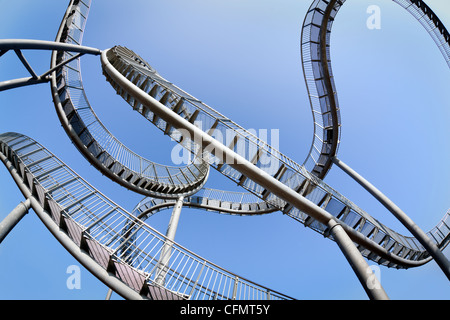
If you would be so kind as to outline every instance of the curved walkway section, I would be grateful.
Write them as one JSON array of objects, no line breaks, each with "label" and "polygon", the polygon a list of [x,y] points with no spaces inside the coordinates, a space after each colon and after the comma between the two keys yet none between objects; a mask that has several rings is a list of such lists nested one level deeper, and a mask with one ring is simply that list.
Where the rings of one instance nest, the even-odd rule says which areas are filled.
[{"label": "curved walkway section", "polygon": [[[92,165],[112,180],[129,189],[144,195],[153,197],[174,198],[181,196],[187,196],[200,190],[206,182],[209,172],[209,165],[205,162],[192,163],[184,167],[168,166],[157,164],[138,155],[128,148],[110,133],[97,117],[88,100],[83,86],[81,74],[80,59],[78,58],[56,69],[53,74],[51,84],[53,99],[58,116],[66,132],[77,148]],[[72,0],[64,18],[55,41],[80,46],[89,10],[90,1],[76,1]],[[55,51],[52,57],[51,68],[55,67],[74,56],[69,52]]]},{"label": "curved walkway section", "polygon": [[[331,70],[330,47],[330,39],[334,18],[346,0],[335,0],[327,1],[322,0],[313,2],[306,16],[302,31],[302,55],[304,74],[307,85],[314,117],[322,114],[322,123],[314,118],[314,139],[310,154],[305,164],[311,172],[322,179],[334,163],[353,177],[392,213],[411,233],[424,247],[450,279],[450,263],[433,241],[399,208],[378,190],[365,181],[360,179],[360,175],[354,175],[352,170],[336,157],[338,140],[336,138],[340,128],[340,119],[334,80]],[[422,0],[393,0],[414,16],[423,26],[437,45],[443,55],[446,62],[450,65],[450,39],[448,31],[431,9]],[[322,139],[317,136],[317,132],[323,132]],[[308,162],[313,162],[313,165],[308,165]]]},{"label": "curved walkway section", "polygon": [[[29,137],[15,133],[0,134],[0,157],[25,196],[30,199],[34,210],[65,248],[89,270],[119,294],[128,299],[193,299],[197,300],[218,299],[263,299],[293,299],[282,294],[256,284],[227,271],[196,255],[178,244],[171,241],[141,220],[126,211],[97,190],[73,171],[44,147]],[[124,228],[131,225],[129,232],[123,233]],[[162,256],[161,252],[170,252],[170,256]],[[171,250],[163,250],[169,246]],[[160,262],[167,261],[167,265]]]},{"label": "curved walkway section", "polygon": [[[313,2],[305,17],[302,29],[301,42],[301,47],[303,71],[311,106],[314,123],[314,131],[313,142],[308,156],[304,163],[307,170],[321,179],[325,177],[332,165],[332,159],[337,153],[340,141],[341,131],[341,121],[339,104],[331,64],[330,41],[333,23],[338,12],[346,0],[319,0]],[[433,11],[421,0],[392,0],[405,9],[420,22],[429,34],[441,52],[446,62],[450,67],[450,35],[444,25]]]},{"label": "curved walkway section", "polygon": [[[207,188],[203,188],[197,194],[183,198],[183,207],[196,208],[223,214],[238,215],[261,215],[271,213],[279,210],[271,206],[250,193],[242,192],[232,192]],[[175,206],[177,200],[167,199],[158,199],[146,197],[134,207],[132,214],[143,220],[160,211]]]},{"label": "curved walkway section", "polygon": [[332,159],[337,153],[339,145],[341,132],[340,129],[341,124],[339,107],[336,89],[331,67],[330,46],[330,35],[334,19],[345,0],[340,1],[333,0],[329,1],[314,1],[306,14],[303,24],[301,38],[301,50],[303,71],[311,106],[314,125],[314,131],[313,142],[308,156],[304,163],[307,170],[321,179],[323,179],[331,168],[332,164]]},{"label": "curved walkway section", "polygon": [[[187,197],[183,197],[182,202],[182,207],[194,208],[222,214],[245,216],[252,216],[272,213],[279,210],[262,201],[253,194],[244,192],[232,192],[207,188],[203,188],[197,194]],[[136,205],[132,212],[137,218],[144,221],[160,211],[175,207],[180,204],[181,199],[176,200],[170,199],[161,199],[146,197]],[[123,235],[129,234],[131,230],[136,226],[133,223],[126,226],[122,231]],[[133,242],[135,241],[134,237],[128,237],[128,241]]]},{"label": "curved walkway section", "polygon": [[436,44],[438,48],[442,54],[445,60],[450,68],[450,34],[442,22],[438,17],[424,1],[420,0],[392,0],[398,4],[409,12],[425,29]]},{"label": "curved walkway section", "polygon": [[[183,124],[184,128],[200,129],[209,136],[220,130],[222,136],[228,136],[230,129],[234,135],[229,145],[221,149],[228,154],[236,154],[249,161],[254,166],[263,171],[253,170],[264,173],[264,177],[258,177],[260,181],[270,174],[269,181],[275,179],[297,193],[299,198],[305,198],[318,207],[321,214],[327,215],[327,219],[337,219],[352,239],[359,244],[359,249],[364,256],[380,264],[391,267],[404,268],[422,265],[432,259],[417,239],[399,234],[385,226],[301,166],[213,109],[188,94],[163,78],[141,58],[128,49],[119,46],[102,52],[102,64],[105,76],[120,95],[133,97],[132,107],[168,135],[186,147],[192,146],[183,136],[172,124],[162,119],[171,119],[179,125]],[[209,150],[211,154],[210,165],[230,178],[238,184],[286,214],[325,236],[330,236],[328,226],[270,191],[260,183],[249,178],[239,170],[244,167],[224,162],[225,155],[219,155],[213,150]],[[448,243],[450,231],[448,212],[438,226],[427,233],[442,250]],[[164,104],[154,98],[153,94],[157,89],[170,93],[171,99]],[[194,117],[201,120],[201,128],[197,127],[198,123],[190,120]],[[198,149],[191,149],[192,154],[198,154]],[[253,150],[251,154],[246,153],[247,150]],[[197,141],[197,145],[201,145],[202,141]],[[156,116],[160,121],[153,121]]]}]

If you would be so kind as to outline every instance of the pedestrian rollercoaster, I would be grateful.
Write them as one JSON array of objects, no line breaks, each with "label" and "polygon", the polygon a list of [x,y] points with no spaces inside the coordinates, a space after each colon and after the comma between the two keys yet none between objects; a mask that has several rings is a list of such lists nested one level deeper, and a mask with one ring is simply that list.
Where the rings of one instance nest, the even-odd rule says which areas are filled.
[{"label": "pedestrian rollercoaster", "polygon": [[[373,299],[388,299],[381,286],[368,286],[367,259],[387,267],[402,268],[418,267],[434,260],[450,280],[450,263],[442,252],[450,241],[450,211],[426,234],[404,213],[384,195],[337,157],[340,140],[340,110],[331,67],[330,50],[330,36],[334,19],[346,0],[314,0],[304,19],[301,38],[302,64],[314,121],[314,137],[310,151],[303,165],[295,162],[233,121],[165,79],[140,56],[128,48],[119,46],[103,50],[82,46],[82,39],[91,4],[91,0],[70,0],[54,42],[33,40],[0,40],[0,57],[10,50],[14,51],[30,73],[30,77],[0,82],[0,91],[28,85],[49,83],[56,112],[65,131],[77,149],[94,167],[111,180],[144,197],[131,212],[126,211],[91,185],[37,141],[20,133],[8,132],[0,135],[0,157],[26,199],[2,224],[0,242],[28,209],[32,208],[49,230],[78,261],[116,293],[127,299],[194,299],[272,299],[289,300],[293,298],[238,276],[197,255],[174,241],[178,217],[183,206],[234,215],[262,215],[278,211],[336,242],[348,260],[369,297]],[[185,166],[168,166],[156,163],[137,154],[117,139],[97,117],[84,89],[80,69],[81,55],[99,55],[104,76],[114,89],[137,113],[192,153],[194,159]],[[383,224],[323,181],[333,164],[344,170],[385,206],[411,232],[412,236],[399,234]],[[436,43],[450,67],[450,37],[448,31],[433,11],[422,0],[394,0],[422,24]],[[44,75],[37,75],[22,53],[26,50],[51,50],[51,67]],[[244,189],[241,193],[205,188],[212,167]],[[173,208],[172,218],[166,235],[162,234],[149,225],[147,218],[166,208]],[[232,137],[227,146],[213,137],[219,132],[223,136],[232,132]]]}]

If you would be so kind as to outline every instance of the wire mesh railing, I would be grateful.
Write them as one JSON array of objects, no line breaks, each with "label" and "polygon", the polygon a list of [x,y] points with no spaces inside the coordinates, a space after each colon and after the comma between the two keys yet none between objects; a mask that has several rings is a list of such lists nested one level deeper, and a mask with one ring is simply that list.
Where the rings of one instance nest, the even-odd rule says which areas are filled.
[{"label": "wire mesh railing", "polygon": [[[271,213],[278,210],[278,209],[269,205],[251,193],[245,192],[235,192],[213,189],[204,187],[194,195],[183,198],[183,206],[188,207],[197,208],[222,214],[241,215],[259,215]],[[161,199],[146,197],[138,203],[132,211],[132,214],[144,220],[157,213],[165,209],[175,206],[177,200],[171,199]]]},{"label": "wire mesh railing", "polygon": [[[169,194],[168,190],[177,193],[196,191],[204,183],[209,171],[208,163],[198,161],[182,167],[157,164],[135,153],[112,135],[99,119],[90,105],[83,86],[81,71],[80,59],[78,58],[63,66],[57,73],[57,83],[59,99],[63,104],[64,114],[75,131],[81,142],[86,148],[81,148],[82,152],[88,153],[88,159],[94,158],[94,162],[98,160],[102,163],[101,170],[107,170],[120,177],[122,183],[124,179],[130,184],[139,185],[148,191],[157,189],[159,185]],[[74,44],[81,44],[83,34],[91,1],[85,1],[75,1],[71,7],[71,13],[63,25],[63,31],[59,41]],[[69,52],[61,52],[57,57],[56,64],[63,60],[74,56]]]},{"label": "wire mesh railing", "polygon": [[[106,56],[111,66],[115,68],[128,80],[148,94],[153,96],[160,91],[171,94],[173,98],[163,105],[176,112],[179,116],[190,120],[192,115],[196,114],[196,119],[200,119],[201,129],[206,132],[221,132],[221,136],[227,136],[227,131],[232,129],[234,137],[231,141],[240,141],[244,143],[239,147],[236,143],[230,144],[229,148],[292,189],[304,195],[307,199],[320,206],[347,225],[382,247],[388,252],[393,253],[404,260],[419,261],[427,258],[428,254],[415,238],[401,235],[383,225],[341,194],[307,171],[304,167],[299,165],[265,143],[261,143],[251,135],[230,120],[221,115],[217,118],[218,112],[209,112],[212,108],[205,105],[164,79],[141,58],[128,49],[120,47],[115,47],[107,51]],[[280,210],[314,230],[322,234],[327,235],[327,226],[309,217],[308,214],[288,204],[266,190],[256,182],[248,179],[234,167],[225,162],[221,163],[211,155],[212,160],[209,164],[244,188]],[[198,150],[193,143],[179,140],[180,134],[166,122],[155,123],[153,119],[158,116],[148,112],[142,112],[145,108],[139,102],[133,101],[133,109],[140,113],[164,132],[195,154]],[[407,267],[407,263],[398,264],[385,259],[370,251],[361,247],[363,255],[381,264],[397,268]],[[130,94],[125,90],[104,70],[107,79],[117,91],[127,100]],[[140,67],[133,67],[138,63]],[[446,240],[441,244],[449,242]]]},{"label": "wire mesh railing", "polygon": [[[106,269],[113,266],[116,274],[132,288],[139,292],[145,292],[154,298],[155,288],[167,290],[166,295],[170,294],[183,299],[291,299],[291,298],[234,274],[210,262],[167,238],[156,230],[120,207],[79,176],[49,151],[32,139],[16,133],[0,134],[1,151],[10,159],[14,159],[18,170],[34,192],[42,205],[60,226],[63,219],[69,234],[75,243],[86,247],[95,260]],[[19,142],[13,146],[7,144],[12,141]],[[163,250],[170,245],[171,251]],[[164,257],[164,252],[170,256]],[[163,259],[168,263],[162,264]],[[122,232],[125,228],[129,232]]]},{"label": "wire mesh railing", "polygon": [[417,19],[429,34],[441,52],[446,62],[450,66],[450,35],[448,31],[442,22],[437,16],[424,1],[420,0],[392,0],[398,4],[409,12],[413,17]]},{"label": "wire mesh railing", "polygon": [[[336,15],[345,0],[337,1],[327,18],[325,18],[325,14],[329,1],[322,0],[313,2],[306,15],[303,23],[301,39],[301,50],[303,71],[310,102],[314,124],[314,130],[313,141],[308,156],[303,164],[310,172],[323,179],[330,167],[326,165],[337,152],[340,140],[340,132],[339,127],[341,126],[339,105],[331,66],[330,47],[330,35],[333,22]],[[323,39],[321,36],[321,30],[324,19],[327,19],[326,30],[327,35]],[[335,127],[338,128],[339,136],[335,143],[333,136]],[[332,92],[330,92],[325,81],[330,81]],[[326,48],[326,57],[324,62],[323,48]],[[328,67],[325,72],[325,65]]]}]

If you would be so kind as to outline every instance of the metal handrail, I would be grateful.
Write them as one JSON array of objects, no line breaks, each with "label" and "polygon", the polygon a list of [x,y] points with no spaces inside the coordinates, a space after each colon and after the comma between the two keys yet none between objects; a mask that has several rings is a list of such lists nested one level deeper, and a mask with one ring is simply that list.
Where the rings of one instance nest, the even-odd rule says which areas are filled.
[{"label": "metal handrail", "polygon": [[[128,148],[109,132],[99,119],[90,105],[83,86],[80,67],[80,59],[77,58],[55,71],[52,77],[52,89],[56,110],[66,132],[78,148],[94,166],[115,181],[135,191],[148,196],[175,198],[180,195],[187,195],[197,192],[206,182],[209,172],[209,166],[206,162],[192,163],[182,167],[168,166],[157,164],[140,156]],[[90,1],[79,2],[75,4],[71,1],[68,12],[64,18],[56,40],[62,44],[75,46],[81,43],[90,5]],[[52,58],[52,66],[56,66],[60,60],[71,59],[72,55],[66,51],[57,56],[56,51]]]},{"label": "metal handrail", "polygon": [[[369,242],[376,242],[376,247],[381,245],[385,253],[375,254],[370,250],[362,250],[365,256],[379,263],[394,267],[404,268],[427,262],[429,258],[428,254],[415,238],[401,235],[383,225],[346,198],[313,175],[308,173],[304,168],[293,161],[289,163],[282,161],[276,169],[268,171],[272,176],[284,165],[285,173],[280,181],[292,189],[300,191],[301,187],[308,181],[308,185],[303,192],[306,198],[316,204],[322,206],[348,227],[350,232],[355,231],[364,237]],[[171,94],[188,102],[184,104],[189,114],[198,113],[206,123],[205,128],[217,123],[215,130],[224,130],[232,128],[221,122],[222,118],[214,118],[211,113],[202,112],[212,108],[197,107],[200,103],[192,104],[189,100],[200,101],[189,96],[182,96],[182,91],[161,77],[151,68],[145,69],[146,63],[142,63],[143,68],[133,68],[134,55],[130,54],[130,50],[118,47],[104,51],[102,60],[105,76],[121,94],[134,95],[127,89],[132,86],[139,87],[142,82],[151,83],[155,86],[164,86],[165,90],[170,90]],[[283,211],[290,216],[322,234],[326,235],[328,230],[327,226],[310,218],[308,214],[298,209],[273,195],[265,196],[264,200]],[[234,168],[226,164],[222,164],[220,169],[212,163],[214,167],[260,198],[265,190],[259,184],[248,179],[241,183],[242,174]],[[128,62],[128,68],[121,68],[124,78],[120,81],[128,81],[127,87],[118,82],[115,74],[110,69]],[[238,130],[234,132],[242,138],[248,145],[253,144],[256,150],[260,147],[254,140],[248,139],[245,131]],[[266,155],[278,159],[279,151],[268,149]],[[178,102],[175,98],[172,104],[164,107],[171,109]],[[400,260],[393,262],[392,257],[393,252]],[[445,245],[449,242],[445,240],[441,245]],[[335,213],[336,207],[340,207],[339,211]],[[153,85],[147,85],[149,91]],[[142,97],[134,97],[140,101]],[[267,169],[262,166],[258,165],[263,170]],[[385,235],[380,239],[379,235]],[[172,136],[175,140],[177,136]],[[264,149],[265,145],[260,148]]]},{"label": "metal handrail", "polygon": [[[171,240],[172,250],[169,265],[165,267],[167,274],[163,286],[155,282],[161,271],[157,268],[162,248],[169,240],[165,236],[112,201],[82,178],[44,147],[29,137],[15,133],[0,134],[0,151],[13,165],[7,168],[21,172],[21,178],[29,183],[28,188],[36,197],[44,210],[50,215],[55,223],[67,226],[67,232],[73,241],[87,250],[93,259],[107,270],[113,266],[119,276],[123,276],[122,280],[139,293],[145,292],[149,297],[153,297],[155,287],[166,290],[166,294],[174,295],[182,299],[293,299],[287,296],[260,285],[220,267]],[[132,224],[136,227],[133,242],[128,241],[129,235],[123,233],[124,226]],[[235,285],[247,295],[233,295]],[[22,142],[12,147],[7,143],[21,138]],[[21,157],[31,150],[40,150],[27,157]],[[16,152],[24,143],[28,143],[32,144]],[[44,169],[48,174],[42,175]],[[136,288],[136,282],[141,283]],[[128,259],[132,254],[133,260]],[[57,171],[50,171],[56,167]],[[38,174],[42,178],[36,178]]]}]

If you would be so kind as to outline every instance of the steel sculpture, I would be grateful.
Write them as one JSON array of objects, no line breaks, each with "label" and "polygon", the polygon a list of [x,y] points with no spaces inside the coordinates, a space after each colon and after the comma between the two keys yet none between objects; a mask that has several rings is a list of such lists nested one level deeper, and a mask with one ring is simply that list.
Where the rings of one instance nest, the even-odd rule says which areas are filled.
[{"label": "steel sculpture", "polygon": [[[142,58],[130,49],[120,46],[102,50],[81,46],[82,38],[91,4],[91,0],[71,0],[54,42],[31,40],[0,40],[0,56],[12,49],[29,72],[31,77],[0,82],[0,91],[35,84],[50,83],[52,97],[58,117],[66,133],[86,160],[107,177],[124,187],[145,196],[130,214],[92,186],[38,142],[17,132],[0,134],[0,157],[26,199],[0,225],[0,242],[31,207],[51,232],[74,257],[113,291],[127,299],[286,299],[292,298],[247,280],[219,267],[174,242],[179,215],[183,206],[234,215],[261,215],[279,211],[337,243],[371,299],[389,299],[382,286],[368,286],[367,259],[388,267],[403,268],[418,267],[434,259],[450,280],[450,263],[442,252],[450,240],[450,210],[429,233],[423,232],[408,216],[382,193],[337,157],[340,140],[340,109],[331,68],[330,49],[330,35],[333,22],[345,0],[314,0],[305,17],[301,40],[303,69],[314,120],[314,139],[307,159],[300,165],[217,111],[166,80]],[[116,139],[97,117],[87,98],[81,78],[80,57],[85,54],[100,55],[103,73],[116,92],[138,113],[193,154],[195,160],[187,166],[176,167],[157,164],[138,155]],[[387,227],[323,181],[334,163],[365,188],[406,226],[413,236],[402,235]],[[450,35],[435,13],[422,0],[393,0],[417,18],[434,40],[450,66]],[[204,188],[211,166],[248,192],[233,192]],[[39,77],[24,56],[22,50],[52,50],[50,69]],[[159,211],[173,207],[172,218],[166,235],[161,234],[146,223],[146,219]],[[226,145],[214,139],[214,133],[234,132],[230,144]]]}]

